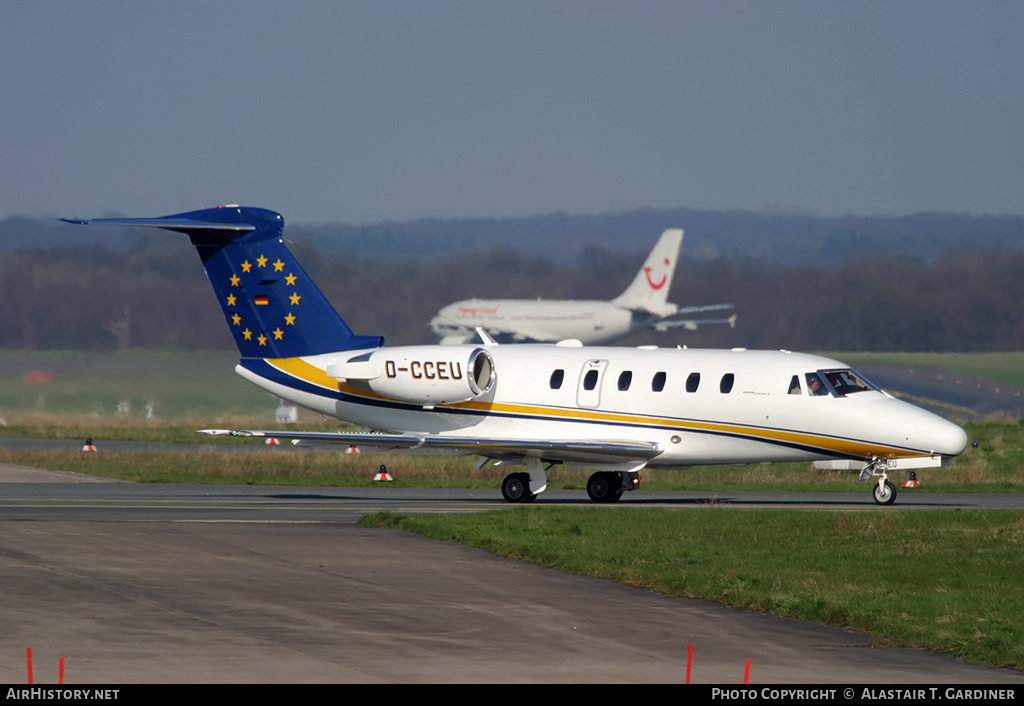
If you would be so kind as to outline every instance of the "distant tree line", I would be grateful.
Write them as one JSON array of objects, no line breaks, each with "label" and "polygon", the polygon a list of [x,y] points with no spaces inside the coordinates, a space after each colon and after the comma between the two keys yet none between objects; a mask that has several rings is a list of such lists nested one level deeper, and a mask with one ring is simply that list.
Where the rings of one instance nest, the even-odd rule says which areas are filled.
[{"label": "distant tree line", "polygon": [[[654,343],[663,346],[781,348],[796,350],[877,351],[1024,351],[1024,276],[1024,253],[974,251],[927,262],[907,256],[852,260],[833,266],[785,266],[749,258],[682,259],[670,299],[683,306],[725,302],[736,304],[737,327],[711,326],[694,331],[648,332],[621,343],[631,345]],[[14,250],[0,258],[0,348],[34,350],[143,348],[189,350],[232,349],[233,343],[195,252],[183,237],[170,236],[141,239],[128,249],[114,250],[95,244]],[[385,335],[390,344],[433,342],[425,324],[446,303],[472,297],[610,299],[622,291],[638,269],[643,256],[626,257],[594,245],[583,250],[572,267],[497,246],[448,258],[429,260],[356,258],[321,254],[308,242],[299,242],[292,250],[357,333]]]},{"label": "distant tree line", "polygon": [[[978,250],[1024,250],[1024,216],[925,213],[902,216],[859,216],[823,217],[779,210],[747,211],[718,211],[676,208],[672,209],[645,209],[595,215],[546,214],[514,218],[427,218],[410,221],[357,225],[341,223],[303,225],[300,213],[285,213],[288,237],[313,242],[325,252],[345,253],[346,257],[377,258],[386,261],[407,259],[424,260],[457,258],[472,251],[501,245],[518,252],[539,254],[555,263],[571,267],[585,245],[600,245],[619,253],[645,254],[665,228],[685,228],[684,251],[688,259],[711,260],[723,257],[754,258],[786,266],[809,265],[835,266],[853,258],[913,256],[931,264],[953,252]],[[85,229],[50,218],[14,217],[0,220],[0,256],[23,247],[57,247],[77,244],[95,238],[116,251],[128,250],[142,233],[131,229]],[[118,214],[61,214],[66,215],[114,215]]]}]

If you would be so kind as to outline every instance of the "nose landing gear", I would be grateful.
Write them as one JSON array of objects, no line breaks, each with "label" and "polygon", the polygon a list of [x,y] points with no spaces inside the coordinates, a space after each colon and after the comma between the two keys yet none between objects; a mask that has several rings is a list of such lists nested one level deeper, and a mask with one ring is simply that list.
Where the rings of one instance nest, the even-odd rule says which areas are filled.
[{"label": "nose landing gear", "polygon": [[872,491],[872,496],[877,505],[891,505],[895,503],[897,492],[895,485],[888,480],[887,469],[887,462],[883,459],[874,457],[866,463],[860,474],[859,480],[864,481],[876,476],[878,480]]}]

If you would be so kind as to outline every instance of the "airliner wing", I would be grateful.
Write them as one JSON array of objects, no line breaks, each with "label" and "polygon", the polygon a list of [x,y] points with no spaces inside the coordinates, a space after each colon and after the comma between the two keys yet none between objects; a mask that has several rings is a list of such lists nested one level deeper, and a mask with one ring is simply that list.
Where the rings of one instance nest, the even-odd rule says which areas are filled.
[{"label": "airliner wing", "polygon": [[735,314],[727,318],[662,320],[658,321],[650,326],[655,330],[661,332],[669,331],[669,329],[682,327],[688,330],[696,330],[699,326],[711,324],[727,324],[731,327],[735,327],[737,316]]},{"label": "airliner wing", "polygon": [[360,444],[388,448],[447,448],[462,452],[500,460],[509,460],[535,456],[543,461],[587,464],[592,467],[615,469],[626,467],[638,469],[663,452],[661,445],[651,442],[604,440],[539,440],[436,436],[422,436],[405,434],[330,432],[304,432],[209,429],[199,432],[214,435],[224,435],[253,438],[275,438],[304,440],[352,445]]},{"label": "airliner wing", "polygon": [[[528,328],[523,328],[509,333],[517,342],[530,342],[543,343],[556,341],[557,337],[553,336],[550,332],[539,330],[532,330]],[[496,338],[500,338],[501,334],[490,331]]]},{"label": "airliner wing", "polygon": [[516,343],[542,343],[555,342],[559,339],[551,334],[550,332],[537,329],[531,329],[525,326],[524,327],[512,329],[492,326],[485,329],[486,334],[489,334],[493,342]]},{"label": "airliner wing", "polygon": [[730,310],[734,308],[733,304],[722,303],[724,304],[719,304],[698,306],[684,307],[677,309],[676,314],[686,314],[720,310]]}]

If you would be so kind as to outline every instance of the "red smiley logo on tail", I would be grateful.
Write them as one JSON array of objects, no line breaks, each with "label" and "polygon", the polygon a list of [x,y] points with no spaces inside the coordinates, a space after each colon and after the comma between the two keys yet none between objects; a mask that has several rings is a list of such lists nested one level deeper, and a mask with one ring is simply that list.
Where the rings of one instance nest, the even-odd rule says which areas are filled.
[{"label": "red smiley logo on tail", "polygon": [[[656,283],[651,279],[651,273],[652,267],[646,266],[643,268],[649,285],[652,289],[657,290],[661,289],[665,284],[667,280],[667,275],[663,274],[660,282]],[[664,262],[666,267],[670,265],[670,260],[666,258]]]}]

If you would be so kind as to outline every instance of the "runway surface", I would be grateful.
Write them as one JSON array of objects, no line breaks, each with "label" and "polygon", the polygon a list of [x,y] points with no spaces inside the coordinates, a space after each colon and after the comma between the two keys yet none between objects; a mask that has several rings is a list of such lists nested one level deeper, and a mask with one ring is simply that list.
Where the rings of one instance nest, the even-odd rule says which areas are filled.
[{"label": "runway surface", "polygon": [[[657,594],[499,558],[482,551],[390,530],[362,529],[354,521],[363,513],[387,508],[405,512],[468,512],[507,506],[490,491],[142,485],[102,482],[67,474],[4,467],[0,469],[0,564],[5,598],[0,604],[0,682],[25,683],[25,648],[33,647],[36,683],[55,683],[59,657],[66,657],[65,683],[497,682],[678,683],[685,681],[688,644],[694,645],[692,683],[741,684],[746,658],[751,660],[751,683],[1024,683],[1024,674],[966,664],[922,650],[878,647],[874,637]],[[629,504],[669,506],[687,510],[709,502],[796,507],[873,507],[866,493],[847,498],[840,494],[737,494],[714,499],[705,493],[635,493]],[[920,509],[989,506],[988,496],[912,496]],[[543,502],[589,505],[582,491],[559,491]]]}]

